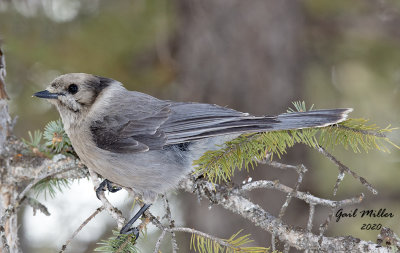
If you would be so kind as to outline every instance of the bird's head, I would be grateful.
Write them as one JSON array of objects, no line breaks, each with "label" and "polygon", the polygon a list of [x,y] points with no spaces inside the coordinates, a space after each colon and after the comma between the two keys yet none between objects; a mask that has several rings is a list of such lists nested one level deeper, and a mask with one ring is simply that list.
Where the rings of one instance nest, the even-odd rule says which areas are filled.
[{"label": "bird's head", "polygon": [[97,76],[83,73],[70,73],[58,77],[53,81],[50,84],[45,90],[35,93],[34,96],[46,99],[51,103],[55,105],[64,121],[67,117],[73,120],[87,113],[95,102],[100,93],[106,88],[116,82],[112,79]]}]

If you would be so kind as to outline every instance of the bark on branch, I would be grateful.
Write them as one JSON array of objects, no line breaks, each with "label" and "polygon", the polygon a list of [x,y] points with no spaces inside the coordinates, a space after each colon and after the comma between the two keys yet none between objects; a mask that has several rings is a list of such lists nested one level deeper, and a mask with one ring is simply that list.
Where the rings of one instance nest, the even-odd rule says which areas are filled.
[{"label": "bark on branch", "polygon": [[349,236],[341,237],[320,237],[312,233],[302,229],[297,229],[287,225],[279,219],[264,210],[258,205],[253,203],[240,194],[240,190],[231,190],[221,186],[207,182],[203,182],[199,184],[188,178],[181,183],[181,189],[190,192],[195,192],[212,200],[212,202],[220,205],[224,208],[245,218],[254,224],[269,232],[277,237],[282,241],[289,244],[292,247],[302,250],[311,250],[327,252],[391,252],[388,248],[382,247],[380,245]]}]

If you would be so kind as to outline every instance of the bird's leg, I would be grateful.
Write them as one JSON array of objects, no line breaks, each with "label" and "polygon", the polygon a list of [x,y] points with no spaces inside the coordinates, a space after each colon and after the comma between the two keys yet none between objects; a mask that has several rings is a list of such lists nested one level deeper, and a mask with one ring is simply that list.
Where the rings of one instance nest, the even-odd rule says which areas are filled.
[{"label": "bird's leg", "polygon": [[128,221],[126,225],[124,225],[120,232],[120,234],[134,234],[135,238],[137,239],[139,236],[139,231],[138,227],[131,228],[131,227],[136,220],[152,205],[150,204],[144,204],[141,208],[134,216],[132,219]]},{"label": "bird's leg", "polygon": [[121,187],[114,186],[113,187],[112,182],[108,181],[110,180],[105,179],[99,186],[96,190],[96,195],[99,200],[100,198],[100,192],[105,190],[106,187],[108,191],[112,193],[116,192],[122,189]]}]

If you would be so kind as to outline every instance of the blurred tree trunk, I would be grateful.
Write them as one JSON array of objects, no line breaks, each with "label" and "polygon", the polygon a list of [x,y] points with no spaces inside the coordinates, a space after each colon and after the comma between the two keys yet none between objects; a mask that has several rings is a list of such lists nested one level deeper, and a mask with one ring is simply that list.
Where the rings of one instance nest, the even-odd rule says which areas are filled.
[{"label": "blurred tree trunk", "polygon": [[[6,154],[5,144],[11,127],[11,119],[9,114],[7,101],[8,97],[5,88],[5,59],[2,51],[0,48],[0,219],[0,238],[1,236],[0,245],[0,253],[4,248],[5,252],[20,252],[18,236],[18,232],[17,213],[15,212],[5,211],[12,203],[17,198],[18,192],[15,184],[10,184],[10,173],[7,169],[7,163],[9,163],[9,159]],[[3,245],[6,238],[7,240],[7,245]],[[4,154],[5,159],[1,159]]]},{"label": "blurred tree trunk", "polygon": [[179,46],[177,58],[179,69],[179,82],[184,87],[180,95],[183,98],[197,99],[206,102],[217,102],[261,114],[282,112],[282,108],[286,107],[289,101],[298,98],[301,90],[301,45],[302,17],[300,8],[298,3],[294,1],[270,1],[262,0],[244,1],[236,0],[222,1],[206,0],[202,1],[188,0],[183,0],[179,2],[180,11]]},{"label": "blurred tree trunk", "polygon": [[[179,99],[203,102],[214,103],[258,115],[265,114],[274,114],[284,112],[291,102],[301,98],[302,88],[302,53],[301,32],[303,28],[303,18],[300,4],[295,1],[254,0],[250,1],[234,0],[225,1],[205,0],[201,1],[191,0],[179,0],[178,4],[179,10],[179,22],[176,59],[178,66]],[[202,217],[207,209],[203,207],[187,210],[185,217],[188,226],[220,233],[232,229],[215,222],[211,224],[201,224],[197,217]],[[268,203],[269,210],[276,213],[281,205],[282,197],[273,196],[268,199],[262,194],[256,193],[256,203]],[[227,218],[222,210],[211,210],[214,220],[223,220]],[[268,169],[268,178],[277,177],[281,178],[283,172],[275,172]],[[245,222],[234,220],[233,215],[228,215],[233,219],[225,222],[245,227]],[[258,238],[259,245],[265,245],[266,234],[261,232]],[[260,169],[256,173],[261,177],[266,178],[267,172]],[[285,174],[284,179],[293,180],[295,175]],[[304,163],[304,157],[298,160]],[[193,201],[187,198],[186,203]],[[194,203],[185,206],[193,207]]]}]

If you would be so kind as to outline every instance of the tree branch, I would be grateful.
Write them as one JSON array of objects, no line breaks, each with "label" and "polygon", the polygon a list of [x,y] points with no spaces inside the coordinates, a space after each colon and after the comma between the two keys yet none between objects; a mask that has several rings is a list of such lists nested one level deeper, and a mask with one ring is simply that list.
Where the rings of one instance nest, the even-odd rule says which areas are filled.
[{"label": "tree branch", "polygon": [[96,216],[104,210],[104,206],[102,206],[98,208],[79,226],[77,230],[75,230],[73,234],[71,236],[62,247],[59,253],[63,253],[66,249],[67,247],[70,243],[75,237],[83,228],[84,227]]},{"label": "tree branch", "polygon": [[349,168],[343,164],[338,160],[324,148],[318,145],[317,149],[320,153],[327,157],[330,160],[336,165],[338,166],[340,173],[337,181],[335,186],[335,190],[336,190],[340,182],[343,180],[344,176],[344,172],[345,172],[351,175],[355,178],[359,180],[362,185],[363,185],[374,194],[378,194],[378,191],[369,183],[368,183],[366,179],[360,176]]},{"label": "tree branch", "polygon": [[299,191],[295,191],[291,188],[285,185],[279,183],[279,181],[257,180],[259,181],[254,181],[246,184],[238,188],[239,193],[244,193],[256,189],[274,189],[282,192],[289,193],[294,192],[293,197],[297,198],[304,201],[309,204],[326,206],[330,207],[334,207],[350,205],[359,203],[364,199],[364,194],[360,194],[360,196],[348,199],[337,201],[330,200],[317,197],[309,193]]},{"label": "tree branch", "polygon": [[327,251],[331,250],[347,252],[390,252],[388,249],[374,243],[361,240],[350,236],[342,237],[324,237],[319,242],[319,236],[309,232],[291,227],[287,225],[264,210],[258,205],[253,203],[246,198],[240,195],[238,191],[229,189],[219,185],[203,181],[199,183],[186,178],[179,184],[184,191],[200,193],[204,197],[212,198],[212,201],[220,205],[224,208],[243,217],[265,230],[278,237],[281,241],[286,242],[292,247],[302,250],[312,250]]}]

